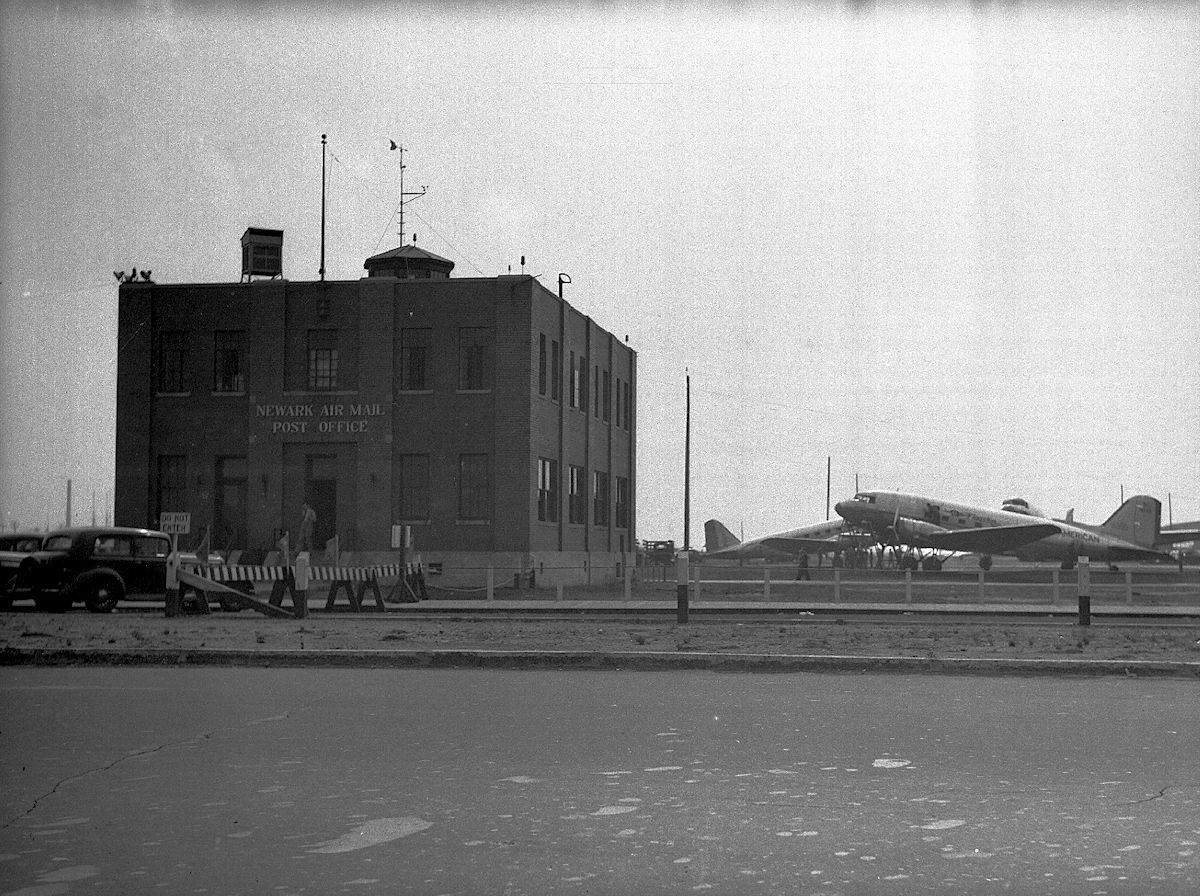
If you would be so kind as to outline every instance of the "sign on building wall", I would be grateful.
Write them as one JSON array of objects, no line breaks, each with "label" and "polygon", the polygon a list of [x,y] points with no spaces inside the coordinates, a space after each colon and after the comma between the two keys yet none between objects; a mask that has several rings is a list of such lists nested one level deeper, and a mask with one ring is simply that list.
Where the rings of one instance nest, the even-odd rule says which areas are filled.
[{"label": "sign on building wall", "polygon": [[307,439],[326,437],[341,438],[353,437],[370,439],[383,438],[390,430],[390,406],[386,404],[336,400],[329,401],[277,402],[251,400],[250,411],[252,431],[266,437],[280,438],[288,436],[298,436]]}]

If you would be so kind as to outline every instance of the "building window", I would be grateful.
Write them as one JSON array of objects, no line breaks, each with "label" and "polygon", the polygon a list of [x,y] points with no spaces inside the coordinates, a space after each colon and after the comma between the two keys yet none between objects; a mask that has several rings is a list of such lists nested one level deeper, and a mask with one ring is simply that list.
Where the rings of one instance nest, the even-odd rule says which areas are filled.
[{"label": "building window", "polygon": [[610,411],[612,400],[612,384],[610,371],[606,370],[603,372],[602,411],[602,416],[605,423],[610,422]]},{"label": "building window", "polygon": [[159,455],[158,464],[156,519],[160,519],[164,512],[184,512],[188,509],[186,501],[186,457],[182,455]]},{"label": "building window", "polygon": [[210,541],[212,547],[225,550],[248,547],[247,532],[247,508],[248,488],[247,459],[243,456],[217,457],[215,469],[213,528]]},{"label": "building window", "polygon": [[585,471],[583,467],[571,465],[569,469],[569,500],[568,504],[569,520],[570,524],[586,524],[587,500]]},{"label": "building window", "polygon": [[399,457],[398,512],[400,520],[425,521],[430,519],[429,500],[429,454],[406,454]]},{"label": "building window", "polygon": [[459,390],[469,391],[485,390],[491,388],[492,336],[491,329],[484,327],[464,327],[459,329]]},{"label": "building window", "polygon": [[609,514],[608,473],[595,471],[593,475],[593,524],[597,526],[607,526],[609,522]]},{"label": "building window", "polygon": [[539,395],[545,396],[547,392],[548,362],[547,349],[547,342],[545,334],[539,334],[538,377],[538,391]]},{"label": "building window", "polygon": [[488,454],[460,454],[459,459],[459,520],[484,521],[489,520],[490,504],[490,491],[489,458]]},{"label": "building window", "polygon": [[537,519],[542,522],[557,522],[559,504],[558,465],[557,461],[544,458],[538,458],[538,492]]},{"label": "building window", "polygon": [[158,391],[164,393],[182,393],[188,391],[188,386],[186,373],[188,352],[188,334],[184,331],[163,331],[159,337],[158,372]]},{"label": "building window", "polygon": [[618,429],[621,425],[622,417],[622,384],[619,377],[614,377],[614,392],[615,408],[614,421]]},{"label": "building window", "polygon": [[405,391],[422,391],[430,388],[429,369],[429,356],[432,339],[432,328],[402,328],[401,333],[400,360],[400,390]]},{"label": "building window", "polygon": [[586,357],[581,356],[579,360],[578,387],[579,385],[579,408],[586,414],[588,407],[588,369]]},{"label": "building window", "polygon": [[615,479],[615,524],[617,528],[629,529],[630,508],[629,479],[618,475]]},{"label": "building window", "polygon": [[601,412],[601,394],[600,390],[601,386],[600,371],[598,365],[594,369],[594,375],[593,379],[595,394],[593,402],[593,411],[596,418],[599,419]]},{"label": "building window", "polygon": [[220,393],[244,393],[244,379],[242,367],[242,349],[243,335],[242,331],[219,330],[214,332],[214,380],[213,391]]},{"label": "building window", "polygon": [[570,407],[574,408],[578,408],[578,373],[576,367],[575,353],[571,352],[569,357],[570,365],[570,381],[568,387],[568,398]]},{"label": "building window", "polygon": [[308,389],[314,391],[329,391],[336,390],[338,386],[338,365],[337,330],[308,330]]},{"label": "building window", "polygon": [[632,417],[631,412],[631,384],[627,382],[624,385],[625,400],[624,401],[624,427],[627,431],[631,430],[631,421]]},{"label": "building window", "polygon": [[562,387],[562,351],[560,343],[554,339],[551,344],[551,398],[555,401],[561,401]]}]

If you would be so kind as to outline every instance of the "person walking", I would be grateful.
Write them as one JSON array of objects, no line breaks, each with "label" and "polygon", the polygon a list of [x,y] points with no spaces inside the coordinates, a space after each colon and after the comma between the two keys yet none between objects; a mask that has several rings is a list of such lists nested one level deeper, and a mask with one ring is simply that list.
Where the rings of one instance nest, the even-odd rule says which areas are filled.
[{"label": "person walking", "polygon": [[313,527],[317,517],[316,513],[306,499],[303,504],[302,519],[300,526],[300,532],[297,551],[311,551],[313,540]]},{"label": "person walking", "polygon": [[805,550],[801,549],[798,555],[798,568],[796,578],[797,581],[806,580],[810,580],[809,565],[809,559],[808,554]]}]

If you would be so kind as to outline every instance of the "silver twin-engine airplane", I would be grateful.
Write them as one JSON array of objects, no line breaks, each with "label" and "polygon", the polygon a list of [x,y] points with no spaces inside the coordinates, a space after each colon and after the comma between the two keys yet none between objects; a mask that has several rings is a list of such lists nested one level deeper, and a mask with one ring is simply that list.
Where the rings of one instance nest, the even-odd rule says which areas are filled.
[{"label": "silver twin-engine airplane", "polygon": [[1023,560],[1056,560],[1069,570],[1080,556],[1110,564],[1122,560],[1146,559],[1165,560],[1172,558],[1154,549],[1160,535],[1161,503],[1153,497],[1141,495],[1126,500],[1103,524],[1095,526],[1034,515],[1024,502],[1005,502],[1011,509],[995,510],[915,495],[883,491],[865,491],[835,505],[838,514],[850,524],[874,532],[881,542],[940,551],[981,553],[980,566],[989,569],[991,554],[1011,555]]}]

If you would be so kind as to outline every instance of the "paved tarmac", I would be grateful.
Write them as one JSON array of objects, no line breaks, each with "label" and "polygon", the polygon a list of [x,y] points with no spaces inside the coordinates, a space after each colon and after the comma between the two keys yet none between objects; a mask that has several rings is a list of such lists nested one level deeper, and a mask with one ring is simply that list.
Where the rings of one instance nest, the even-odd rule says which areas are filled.
[{"label": "paved tarmac", "polygon": [[1191,682],[802,674],[742,677],[695,672],[626,673],[405,670],[11,668],[0,670],[2,822],[0,826],[0,891],[29,896],[87,893],[588,893],[896,893],[1183,894],[1200,889],[1200,723]]}]

